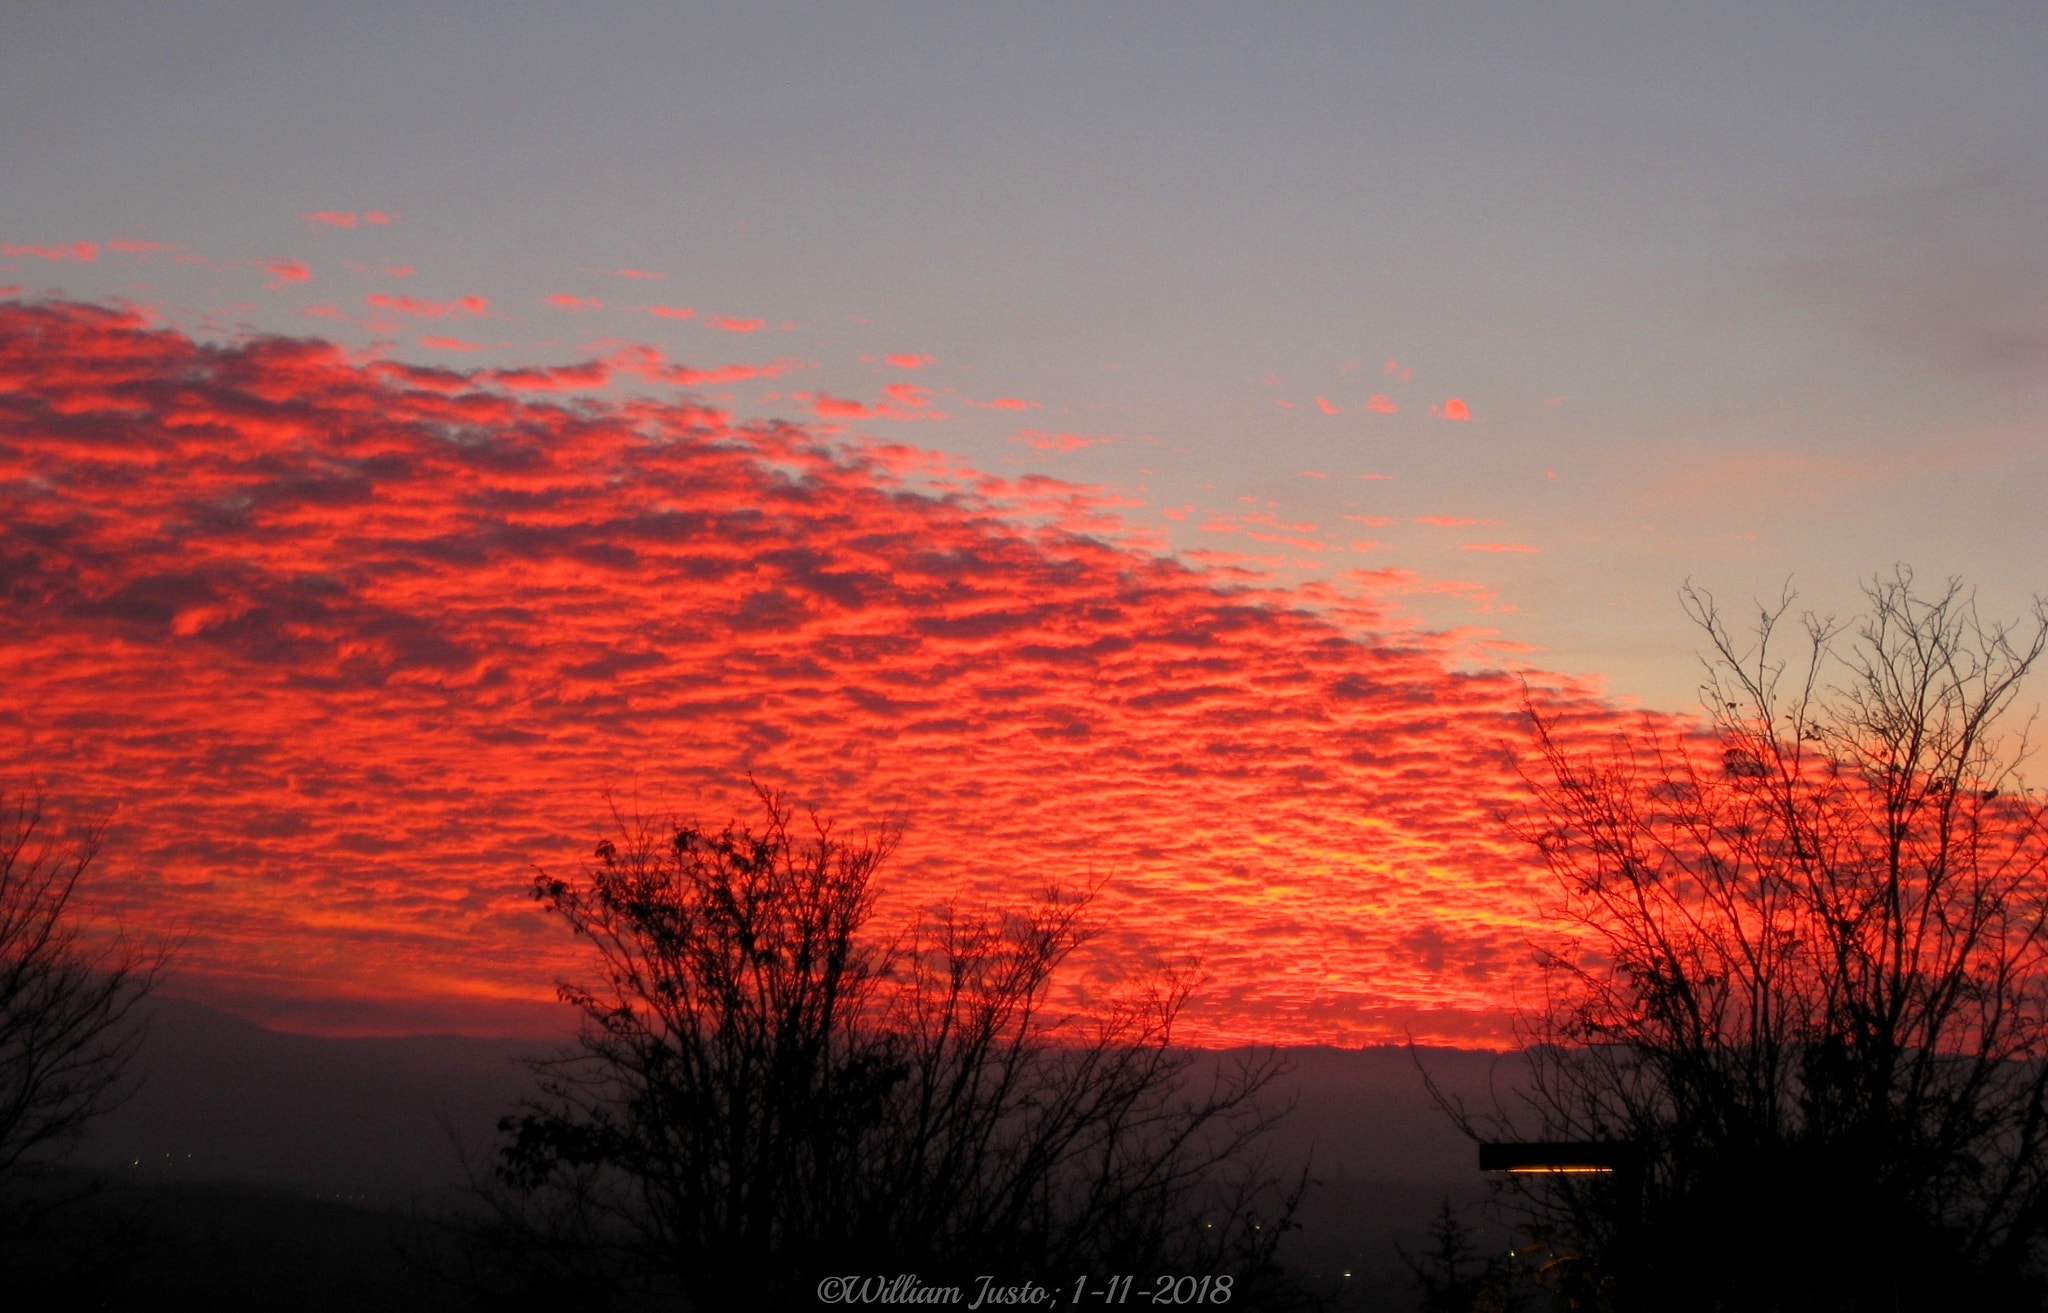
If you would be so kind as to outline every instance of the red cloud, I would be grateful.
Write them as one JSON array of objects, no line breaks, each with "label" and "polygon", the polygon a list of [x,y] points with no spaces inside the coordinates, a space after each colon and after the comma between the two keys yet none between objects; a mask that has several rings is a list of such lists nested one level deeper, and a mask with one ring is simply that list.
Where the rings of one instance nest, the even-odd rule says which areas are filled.
[{"label": "red cloud", "polygon": [[602,309],[604,304],[601,300],[593,298],[583,298],[566,294],[555,294],[544,298],[548,304],[576,311]]},{"label": "red cloud", "polygon": [[1367,409],[1375,413],[1390,414],[1398,413],[1398,406],[1387,396],[1383,394],[1372,394],[1367,401]]},{"label": "red cloud", "polygon": [[1325,398],[1319,395],[1316,399],[1319,409],[1326,415],[1334,416],[1343,413]]},{"label": "red cloud", "polygon": [[833,418],[863,418],[870,417],[874,414],[863,403],[853,400],[833,397],[822,392],[817,395],[813,403],[814,410],[822,417]]},{"label": "red cloud", "polygon": [[[103,856],[99,909],[133,923],[182,925],[181,987],[273,1021],[329,1029],[542,1027],[554,978],[577,971],[582,953],[527,906],[530,864],[571,869],[606,825],[605,789],[636,790],[646,811],[716,820],[743,803],[746,771],[828,814],[896,813],[911,824],[884,883],[885,923],[962,890],[1003,902],[1114,870],[1100,903],[1102,963],[1199,950],[1209,983],[1186,1018],[1186,1042],[1362,1042],[1414,1034],[1502,1040],[1536,910],[1553,886],[1495,819],[1517,803],[1499,748],[1518,734],[1521,678],[1472,667],[1472,648],[1398,626],[1368,595],[1264,586],[1215,553],[1213,575],[1108,537],[1116,499],[1046,479],[1001,481],[912,448],[852,449],[790,425],[739,426],[699,404],[519,397],[506,391],[523,372],[545,382],[669,368],[648,352],[538,371],[465,371],[352,359],[338,346],[272,337],[212,346],[103,308],[0,305],[0,545],[13,601],[0,641],[10,727],[59,806],[120,819]],[[1432,971],[1401,945],[1423,923],[1468,949],[1473,970]],[[1533,676],[1537,697],[1603,735],[1620,722],[1590,698]],[[1374,594],[1470,589],[1388,570],[1350,575]]]},{"label": "red cloud", "polygon": [[1478,552],[1501,553],[1539,553],[1541,548],[1521,543],[1506,543],[1484,542],[1482,543],[1466,543],[1461,545],[1462,550]]},{"label": "red cloud", "polygon": [[[948,417],[943,413],[929,408],[933,393],[931,389],[907,383],[895,383],[885,386],[886,401],[870,406],[855,400],[836,397],[822,392],[810,399],[816,413],[823,418],[840,419],[940,420]],[[805,394],[799,393],[796,399],[805,399]]]},{"label": "red cloud", "polygon": [[1415,523],[1444,527],[1457,527],[1498,523],[1495,520],[1448,516],[1415,516]]},{"label": "red cloud", "polygon": [[706,369],[698,369],[682,366],[667,366],[648,375],[658,381],[690,386],[726,384],[755,378],[773,378],[801,367],[800,361],[787,359],[764,365],[731,365]]},{"label": "red cloud", "polygon": [[279,259],[266,262],[264,268],[273,278],[265,285],[267,290],[279,290],[289,285],[309,281],[312,277],[310,269],[301,261],[293,259]]},{"label": "red cloud", "polygon": [[1404,382],[1412,379],[1413,370],[1394,359],[1388,359],[1383,366],[1383,373]]},{"label": "red cloud", "polygon": [[434,349],[468,351],[480,349],[480,344],[450,337],[428,335],[417,338],[418,346]]},{"label": "red cloud", "polygon": [[912,354],[900,353],[886,355],[884,358],[887,364],[897,368],[914,370],[931,363],[934,358],[928,354]]},{"label": "red cloud", "polygon": [[631,268],[621,268],[614,270],[598,270],[594,271],[602,274],[637,279],[666,279],[666,273],[645,271]]},{"label": "red cloud", "polygon": [[107,249],[120,252],[142,254],[164,252],[175,252],[183,248],[173,244],[150,240],[113,240],[105,244]]},{"label": "red cloud", "polygon": [[658,383],[685,386],[717,385],[757,378],[771,378],[801,367],[802,361],[785,359],[766,364],[735,364],[704,369],[668,363],[662,352],[648,345],[628,346],[604,358],[575,365],[490,371],[478,376],[499,385],[522,390],[565,391],[607,387],[618,374]]},{"label": "red cloud", "polygon": [[1440,414],[1442,418],[1455,421],[1466,421],[1471,419],[1471,413],[1467,403],[1458,398],[1451,398],[1445,402],[1441,408],[1432,407],[1432,414]]},{"label": "red cloud", "polygon": [[0,245],[0,255],[10,258],[34,257],[50,261],[70,261],[90,263],[98,261],[98,246],[93,242],[79,241],[68,245],[48,246],[22,245]]},{"label": "red cloud", "polygon": [[707,320],[709,327],[736,333],[745,333],[758,331],[766,327],[765,319],[748,319],[728,316]]},{"label": "red cloud", "polygon": [[1041,403],[1017,398],[999,397],[986,402],[968,403],[982,408],[1012,411],[1026,411],[1040,408]]},{"label": "red cloud", "polygon": [[437,318],[447,316],[480,315],[487,314],[489,303],[487,298],[475,295],[466,296],[447,302],[434,302],[401,295],[372,293],[365,296],[367,303],[394,313],[418,317]]},{"label": "red cloud", "polygon": [[1057,433],[1027,429],[1011,435],[1011,440],[1042,450],[1068,452],[1111,442],[1110,438],[1103,435],[1089,435],[1069,432]]},{"label": "red cloud", "polygon": [[648,306],[648,312],[654,315],[673,319],[684,320],[696,317],[696,311],[690,307],[656,306]]},{"label": "red cloud", "polygon": [[372,225],[388,225],[393,221],[392,216],[380,211],[371,210],[358,215],[354,212],[318,211],[300,214],[301,219],[312,223],[345,228],[354,228],[360,222]]}]

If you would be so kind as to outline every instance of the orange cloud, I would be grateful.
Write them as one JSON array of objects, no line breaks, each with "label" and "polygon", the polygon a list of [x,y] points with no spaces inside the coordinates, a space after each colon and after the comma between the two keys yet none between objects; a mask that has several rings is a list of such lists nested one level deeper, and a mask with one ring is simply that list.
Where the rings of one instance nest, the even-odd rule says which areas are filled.
[{"label": "orange cloud", "polygon": [[839,398],[820,392],[813,402],[813,408],[821,417],[834,418],[867,418],[874,414],[862,403],[855,400]]},{"label": "orange cloud", "polygon": [[766,319],[754,318],[750,319],[727,316],[707,320],[708,326],[724,331],[738,333],[746,333],[758,331],[766,327]]},{"label": "orange cloud", "polygon": [[802,367],[801,360],[784,359],[765,364],[737,364],[707,368],[668,364],[662,352],[650,346],[638,345],[623,348],[606,358],[581,365],[526,373],[556,381],[551,386],[567,385],[569,380],[595,376],[595,383],[574,386],[600,386],[609,382],[615,372],[654,382],[684,386],[716,385],[758,378],[772,378]]},{"label": "orange cloud", "polygon": [[467,351],[480,349],[480,344],[450,337],[448,336],[422,336],[416,340],[419,346],[433,349]]},{"label": "orange cloud", "polygon": [[[1469,645],[1397,625],[1383,597],[1476,589],[1393,571],[1347,573],[1344,590],[1263,585],[1222,552],[1174,559],[1120,545],[1111,515],[1131,499],[1042,478],[1002,480],[913,447],[850,447],[793,425],[741,425],[697,402],[515,395],[521,376],[542,390],[670,367],[649,351],[522,372],[356,361],[336,345],[274,337],[210,346],[106,308],[0,305],[0,545],[13,601],[0,646],[14,764],[39,773],[59,808],[117,817],[93,888],[94,910],[180,930],[179,989],[271,1021],[326,1030],[538,1028],[584,955],[524,897],[532,864],[572,869],[607,823],[604,795],[713,822],[744,802],[746,772],[842,819],[893,812],[911,825],[883,883],[885,927],[945,898],[1007,902],[1109,870],[1095,960],[1104,971],[1163,952],[1199,952],[1208,983],[1184,1021],[1186,1042],[1361,1042],[1415,1035],[1502,1041],[1548,876],[1495,820],[1518,803],[1500,746],[1518,735],[1522,678],[1473,666]],[[1621,722],[1582,690],[1532,673],[1536,696],[1599,736]],[[1475,969],[1434,970],[1403,943],[1427,926]]]},{"label": "orange cloud", "polygon": [[448,302],[435,302],[402,295],[372,293],[365,296],[366,303],[393,313],[417,317],[437,318],[446,316],[483,315],[488,312],[489,303],[486,297],[475,295],[464,296]]},{"label": "orange cloud", "polygon": [[548,304],[575,311],[604,309],[604,304],[600,299],[579,297],[566,294],[554,294],[544,298]]},{"label": "orange cloud", "polygon": [[646,271],[630,268],[621,268],[612,270],[597,270],[591,271],[602,274],[637,279],[650,279],[657,280],[666,278],[666,273]]},{"label": "orange cloud", "polygon": [[1319,395],[1316,399],[1319,409],[1326,415],[1334,416],[1343,413],[1325,398]]},{"label": "orange cloud", "polygon": [[1442,418],[1454,421],[1467,421],[1472,418],[1470,410],[1466,402],[1458,398],[1451,398],[1445,402],[1441,408],[1432,407],[1432,414],[1440,414]]},{"label": "orange cloud", "polygon": [[648,313],[661,317],[682,320],[690,319],[696,317],[696,311],[690,307],[657,306],[648,306]]},{"label": "orange cloud", "polygon": [[1010,435],[1010,440],[1038,449],[1065,453],[1107,443],[1112,439],[1102,435],[1089,435],[1069,432],[1055,433],[1027,428]]},{"label": "orange cloud", "polygon": [[[821,392],[814,398],[802,393],[793,394],[794,399],[811,401],[814,411],[822,417],[837,419],[860,419],[869,418],[905,421],[943,420],[949,417],[945,413],[932,408],[933,389],[907,383],[891,383],[884,387],[885,399],[871,406],[858,401],[837,397]],[[779,399],[778,393],[760,398],[762,402]]]},{"label": "orange cloud", "polygon": [[914,370],[931,363],[934,358],[928,354],[919,354],[900,353],[889,354],[884,357],[886,363],[893,367]]},{"label": "orange cloud", "polygon": [[359,215],[355,212],[317,211],[300,214],[300,219],[311,223],[344,228],[354,228],[360,222],[372,225],[388,225],[393,221],[391,216],[383,212],[372,210]]},{"label": "orange cloud", "polygon": [[174,244],[150,240],[113,240],[105,244],[107,249],[125,253],[143,254],[180,251],[180,247]]},{"label": "orange cloud", "polygon": [[1461,549],[1467,551],[1497,553],[1537,553],[1541,551],[1538,547],[1520,543],[1479,542],[1462,544]]},{"label": "orange cloud", "polygon": [[266,290],[278,290],[290,285],[309,281],[312,277],[310,269],[301,261],[293,259],[278,259],[266,262],[264,268],[272,277],[271,281],[265,284]]},{"label": "orange cloud", "polygon": [[0,245],[0,255],[10,258],[34,257],[49,261],[68,261],[90,263],[98,261],[98,246],[93,242],[81,241],[65,245],[47,246],[25,245]]},{"label": "orange cloud", "polygon": [[1384,374],[1404,382],[1413,379],[1413,370],[1395,359],[1389,359],[1384,362],[1383,369]]},{"label": "orange cloud", "polygon": [[1011,411],[1026,411],[1041,408],[1040,402],[1017,398],[999,397],[985,402],[974,402],[968,403],[982,408]]},{"label": "orange cloud", "polygon": [[1444,527],[1457,527],[1498,523],[1495,520],[1448,516],[1415,516],[1415,523]]},{"label": "orange cloud", "polygon": [[1372,394],[1367,401],[1367,409],[1375,413],[1389,414],[1398,413],[1398,406],[1387,396],[1383,394]]}]

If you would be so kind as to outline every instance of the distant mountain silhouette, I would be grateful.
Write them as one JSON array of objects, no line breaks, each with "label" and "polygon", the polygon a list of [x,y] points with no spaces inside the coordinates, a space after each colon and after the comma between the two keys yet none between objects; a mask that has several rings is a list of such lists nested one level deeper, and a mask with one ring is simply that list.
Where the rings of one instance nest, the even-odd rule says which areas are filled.
[{"label": "distant mountain silhouette", "polygon": [[318,1198],[391,1205],[462,1184],[458,1144],[480,1160],[492,1150],[496,1121],[532,1085],[519,1059],[547,1052],[545,1040],[477,1040],[453,1035],[339,1039],[277,1032],[195,1003],[163,998],[154,1003],[150,1033],[137,1065],[143,1083],[134,1097],[95,1126],[68,1161],[148,1182],[239,1183],[285,1188]]},{"label": "distant mountain silhouette", "polygon": [[[388,1209],[455,1198],[464,1184],[461,1151],[488,1170],[498,1120],[532,1085],[521,1059],[561,1049],[563,1040],[480,1040],[445,1034],[397,1038],[331,1038],[276,1032],[196,1003],[160,998],[139,1067],[144,1082],[133,1099],[95,1126],[68,1162],[104,1173],[126,1186],[203,1202],[209,1217],[252,1188],[282,1190],[317,1200]],[[1316,1181],[1291,1242],[1289,1266],[1336,1282],[1348,1270],[1351,1308],[1402,1307],[1408,1299],[1393,1245],[1421,1248],[1428,1218],[1442,1198],[1471,1205],[1485,1194],[1474,1149],[1433,1105],[1417,1070],[1418,1059],[1445,1092],[1476,1107],[1491,1106],[1493,1086],[1510,1090],[1522,1066],[1512,1055],[1442,1049],[1289,1049],[1292,1073],[1276,1086],[1275,1097],[1296,1104],[1268,1147],[1275,1165],[1310,1160]],[[240,1196],[191,1195],[194,1187],[230,1187]]]}]

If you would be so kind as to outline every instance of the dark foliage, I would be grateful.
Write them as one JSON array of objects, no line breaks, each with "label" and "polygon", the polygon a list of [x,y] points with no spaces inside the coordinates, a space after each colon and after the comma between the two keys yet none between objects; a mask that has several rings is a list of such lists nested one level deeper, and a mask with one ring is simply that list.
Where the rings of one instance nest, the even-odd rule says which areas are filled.
[{"label": "dark foliage", "polygon": [[1540,813],[1528,832],[1563,883],[1576,936],[1551,959],[1551,997],[1531,1036],[1537,1081],[1529,1109],[1486,1128],[1516,1138],[1636,1141],[1648,1160],[1640,1189],[1612,1178],[1515,1178],[1529,1219],[1556,1247],[1547,1282],[1574,1308],[1856,1310],[2038,1308],[2040,1251],[2048,1226],[2048,812],[2015,774],[2022,747],[1996,731],[2048,633],[2042,614],[2024,634],[1982,623],[1958,584],[1926,598],[1904,570],[1867,588],[1871,613],[1853,632],[1809,616],[1801,658],[1788,666],[1773,641],[1788,604],[1763,611],[1752,643],[1738,643],[1707,596],[1687,590],[1688,609],[1709,636],[1710,733],[1675,740],[1649,732],[1588,752],[1538,718]]},{"label": "dark foliage", "polygon": [[118,1104],[132,1088],[124,1077],[143,1037],[134,1009],[153,987],[162,969],[163,952],[122,940],[95,950],[80,935],[72,900],[99,848],[100,832],[90,829],[63,843],[49,833],[39,797],[16,797],[0,816],[0,1245],[25,1243],[47,1213],[64,1203],[66,1195],[45,1167],[94,1120]]},{"label": "dark foliage", "polygon": [[922,1283],[974,1289],[979,1276],[1069,1288],[1078,1274],[1229,1273],[1245,1306],[1278,1289],[1273,1254],[1293,1204],[1247,1154],[1272,1121],[1257,1099],[1279,1071],[1269,1059],[1197,1076],[1195,1057],[1169,1043],[1185,990],[1171,980],[1082,1022],[1047,1014],[1055,973],[1086,934],[1082,904],[1050,895],[1024,915],[944,916],[888,947],[867,938],[876,874],[894,843],[887,829],[847,842],[814,818],[801,834],[784,804],[764,790],[760,827],[623,826],[579,880],[539,876],[535,896],[594,947],[602,983],[561,990],[586,1023],[579,1052],[541,1065],[545,1097],[501,1124],[507,1138],[490,1203],[500,1255],[516,1256],[515,1284],[561,1296],[714,1309],[815,1306],[818,1280],[831,1274],[915,1274]]},{"label": "dark foliage", "polygon": [[1456,1208],[1446,1199],[1429,1227],[1430,1246],[1419,1254],[1398,1251],[1420,1298],[1418,1313],[1510,1313],[1527,1305],[1524,1295],[1530,1283],[1521,1279],[1527,1266],[1517,1267],[1509,1256],[1480,1251],[1474,1231],[1459,1218]]}]

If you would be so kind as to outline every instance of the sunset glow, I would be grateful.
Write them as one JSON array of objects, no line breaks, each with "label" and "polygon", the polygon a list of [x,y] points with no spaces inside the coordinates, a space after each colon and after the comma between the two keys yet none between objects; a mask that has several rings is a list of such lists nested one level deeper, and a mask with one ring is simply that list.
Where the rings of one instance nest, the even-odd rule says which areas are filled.
[{"label": "sunset glow", "polygon": [[[1702,11],[1214,11],[1182,26],[1148,10],[824,13],[623,4],[599,21],[516,4],[474,24],[398,4],[248,6],[225,1],[158,28],[108,29],[63,6],[36,7],[0,40],[0,500],[8,784],[39,780],[67,817],[113,816],[94,905],[180,938],[173,990],[277,1025],[342,1031],[527,1030],[560,1024],[550,990],[579,957],[524,896],[533,865],[573,866],[621,807],[717,821],[746,806],[748,773],[848,825],[902,820],[884,916],[1102,884],[1087,991],[1198,958],[1191,1039],[1506,1041],[1556,889],[1504,821],[1518,804],[1524,682],[1585,732],[1697,712],[1698,640],[1676,598],[1688,580],[1740,611],[1791,586],[1821,614],[1854,615],[1858,580],[1897,562],[1980,586],[1985,615],[2019,615],[2041,585],[2043,354],[2037,39],[2004,17],[1975,28],[1901,10],[1860,26]],[[1912,79],[1870,79],[1907,51]]]},{"label": "sunset glow", "polygon": [[1544,885],[1494,816],[1514,803],[1507,751],[1521,740],[1519,680],[1466,670],[1455,641],[1388,627],[1372,581],[1286,592],[1121,545],[1089,491],[1049,479],[938,469],[903,447],[833,445],[790,425],[735,427],[721,411],[688,400],[522,401],[531,374],[356,362],[317,340],[264,339],[221,349],[107,310],[58,303],[7,307],[0,321],[8,562],[18,616],[4,643],[11,748],[69,806],[115,810],[105,896],[129,923],[177,927],[184,979],[285,1023],[330,1028],[529,1023],[572,953],[523,897],[531,863],[573,864],[608,823],[606,803],[715,818],[742,806],[748,772],[849,825],[889,812],[909,825],[885,906],[898,919],[945,898],[997,905],[1102,882],[1097,988],[1154,960],[1200,959],[1197,1039],[1501,1039]]}]

